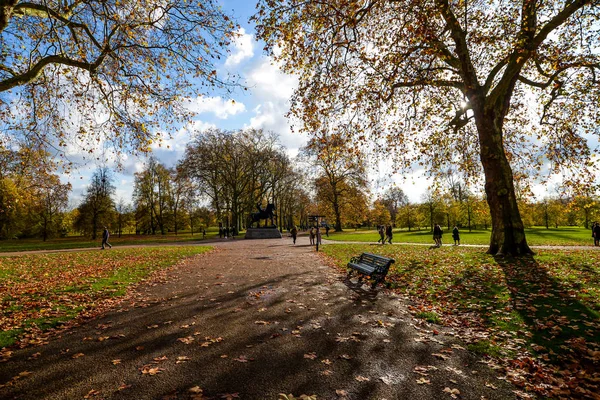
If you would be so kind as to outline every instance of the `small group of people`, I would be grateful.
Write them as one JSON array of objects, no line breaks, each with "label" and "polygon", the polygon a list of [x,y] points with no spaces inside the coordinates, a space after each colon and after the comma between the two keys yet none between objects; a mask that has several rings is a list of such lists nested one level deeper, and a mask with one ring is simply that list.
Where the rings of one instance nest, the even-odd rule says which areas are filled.
[{"label": "small group of people", "polygon": [[[433,238],[435,245],[435,247],[441,247],[442,245],[442,241],[443,231],[440,225],[436,224],[434,227],[433,232]],[[454,241],[454,245],[456,246],[460,245],[460,235],[458,227],[455,225],[452,231],[452,236]]]},{"label": "small group of people", "polygon": [[592,235],[594,242],[594,246],[600,246],[600,223],[596,222],[592,223]]},{"label": "small group of people", "polygon": [[235,228],[233,226],[231,227],[226,227],[228,226],[222,227],[224,226],[219,226],[219,238],[229,238],[227,237],[235,238],[236,234]]},{"label": "small group of people", "polygon": [[378,226],[378,231],[380,238],[378,239],[378,243],[385,244],[386,240],[389,244],[392,244],[393,232],[392,226],[391,224],[389,225],[382,225]]}]

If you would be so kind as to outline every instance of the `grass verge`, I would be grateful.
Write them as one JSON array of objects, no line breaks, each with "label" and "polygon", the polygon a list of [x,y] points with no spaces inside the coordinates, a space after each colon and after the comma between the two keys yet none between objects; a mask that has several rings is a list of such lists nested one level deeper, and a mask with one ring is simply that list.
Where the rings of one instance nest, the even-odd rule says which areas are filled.
[{"label": "grass verge", "polygon": [[35,342],[36,336],[78,317],[83,313],[93,315],[96,310],[125,294],[131,286],[147,278],[156,271],[165,269],[185,258],[208,251],[211,247],[197,246],[168,247],[124,248],[101,252],[77,252],[30,255],[0,258],[0,348],[12,345],[24,335]]},{"label": "grass verge", "polygon": [[453,327],[467,343],[470,349],[479,353],[500,358],[520,372],[513,375],[513,381],[543,396],[557,397],[564,388],[558,389],[566,382],[574,388],[579,386],[593,393],[600,376],[600,252],[581,250],[542,250],[534,257],[510,260],[495,258],[484,253],[481,249],[453,247],[429,249],[418,246],[391,246],[341,244],[323,246],[323,253],[329,256],[338,267],[343,268],[351,257],[367,251],[396,259],[387,277],[393,290],[405,294],[412,302],[411,310],[415,316]]},{"label": "grass verge", "polygon": [[[545,227],[533,227],[525,229],[529,245],[538,246],[592,246],[591,230],[580,227],[563,227],[546,229]],[[374,230],[361,230],[353,231],[349,230],[342,232],[330,232],[328,239],[336,241],[370,242],[376,243],[379,238],[378,233]],[[393,242],[400,243],[422,243],[433,244],[432,233],[428,230],[411,231],[396,229],[393,236]],[[481,245],[489,245],[491,230],[473,230],[470,232],[466,229],[461,229],[460,235],[462,244]],[[450,230],[444,228],[443,243],[453,243],[452,236]]]}]

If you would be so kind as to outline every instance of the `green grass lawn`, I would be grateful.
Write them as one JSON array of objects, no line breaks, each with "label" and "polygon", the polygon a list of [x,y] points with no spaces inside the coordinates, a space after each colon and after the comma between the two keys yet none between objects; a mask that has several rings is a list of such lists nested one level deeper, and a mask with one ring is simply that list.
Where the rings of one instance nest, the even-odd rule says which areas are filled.
[{"label": "green grass lawn", "polygon": [[[590,385],[598,378],[600,357],[600,252],[584,250],[538,250],[536,257],[517,260],[500,260],[484,253],[481,249],[451,246],[432,249],[420,246],[384,246],[360,244],[330,244],[322,246],[323,252],[342,270],[352,256],[365,252],[378,253],[395,259],[387,279],[393,289],[408,296],[412,304],[411,309],[415,316],[433,322],[440,322],[455,328],[468,343],[471,350],[503,359],[515,365],[527,358],[536,360],[529,368],[543,368],[538,375],[528,373],[522,375],[527,384],[535,385],[538,378],[547,383],[548,376],[566,380],[575,374],[571,371],[581,371],[572,383]],[[540,382],[539,391],[544,388]]]},{"label": "green grass lawn", "polygon": [[148,277],[154,272],[172,266],[184,258],[208,251],[211,247],[201,246],[168,246],[121,249],[114,249],[109,251],[56,253],[50,254],[34,254],[12,257],[0,257],[0,348],[10,345],[26,334],[30,342],[44,332],[78,317],[83,313],[92,315],[104,306],[110,304],[116,298],[125,294],[129,287]]},{"label": "green grass lawn", "polygon": [[[48,250],[71,249],[97,247],[101,247],[101,233],[95,241],[87,237],[75,236],[71,236],[63,238],[51,239],[44,242],[38,239],[29,239],[7,240],[0,241],[0,252],[12,252],[38,250]],[[202,233],[195,232],[193,236],[189,232],[182,232],[177,235],[171,233],[164,235],[133,235],[127,234],[120,237],[117,235],[110,235],[109,242],[114,246],[145,244],[151,244],[202,241]],[[206,239],[218,237],[218,230],[207,230]]]},{"label": "green grass lawn", "polygon": [[[561,245],[565,246],[586,245],[593,245],[593,241],[591,237],[591,230],[579,227],[563,227],[546,229],[545,227],[533,227],[526,229],[526,234],[527,240],[530,245]],[[330,232],[328,239],[339,241],[376,242],[379,238],[378,233],[374,230],[364,230],[352,231],[348,230],[343,232]],[[429,230],[414,231],[400,230],[394,230],[393,242],[400,243],[429,243],[433,244],[432,234]],[[474,230],[470,232],[465,229],[461,229],[460,233],[461,239],[461,244],[485,245],[489,244],[491,230]],[[443,238],[443,243],[453,243],[451,231],[446,230],[445,228]]]}]

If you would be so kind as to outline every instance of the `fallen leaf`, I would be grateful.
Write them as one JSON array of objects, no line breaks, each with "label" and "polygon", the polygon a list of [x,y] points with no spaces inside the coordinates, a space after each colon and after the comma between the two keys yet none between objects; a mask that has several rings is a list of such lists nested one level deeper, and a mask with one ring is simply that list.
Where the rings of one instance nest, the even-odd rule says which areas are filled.
[{"label": "fallen leaf", "polygon": [[143,371],[141,371],[143,375],[148,375],[152,376],[156,375],[160,373],[165,370],[163,368],[153,367],[146,366],[146,367],[141,370]]},{"label": "fallen leaf", "polygon": [[460,391],[457,389],[456,388],[452,389],[448,387],[445,387],[443,391],[444,392],[449,393],[451,397],[455,399],[459,397],[457,396],[460,395]]},{"label": "fallen leaf", "polygon": [[430,380],[423,377],[416,380],[417,385],[418,384],[431,384],[431,381]]},{"label": "fallen leaf", "polygon": [[132,385],[128,385],[124,383],[120,385],[117,389],[117,391],[121,391],[126,389],[131,388]]},{"label": "fallen leaf", "polygon": [[84,399],[88,399],[92,397],[96,396],[100,394],[100,391],[92,389],[84,397]]},{"label": "fallen leaf", "polygon": [[70,358],[75,359],[85,356],[85,354],[83,353],[77,353],[75,354]]},{"label": "fallen leaf", "polygon": [[111,361],[113,365],[116,365],[121,364],[121,359],[115,359]]},{"label": "fallen leaf", "polygon": [[358,375],[360,376],[356,376],[355,379],[356,381],[363,382],[370,381],[370,378],[369,378],[362,376]]},{"label": "fallen leaf", "polygon": [[203,391],[199,386],[195,386],[189,389],[188,388],[188,392],[195,394],[199,394],[203,393]]},{"label": "fallen leaf", "polygon": [[237,398],[239,398],[239,393],[228,393],[224,394],[220,394],[220,397],[221,399],[230,400]]},{"label": "fallen leaf", "polygon": [[179,338],[176,340],[179,341],[187,345],[191,343],[195,340],[192,336],[187,336],[189,337]]},{"label": "fallen leaf", "polygon": [[310,353],[304,354],[304,358],[307,359],[309,359],[313,360],[317,358],[317,357],[316,353],[312,352]]}]

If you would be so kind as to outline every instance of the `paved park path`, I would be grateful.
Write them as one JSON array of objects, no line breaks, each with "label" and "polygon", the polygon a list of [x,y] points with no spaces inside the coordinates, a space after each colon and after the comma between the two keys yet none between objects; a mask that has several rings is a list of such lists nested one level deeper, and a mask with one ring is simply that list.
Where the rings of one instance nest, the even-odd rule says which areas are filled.
[{"label": "paved park path", "polygon": [[406,308],[407,300],[380,288],[373,292],[344,281],[342,274],[324,263],[303,236],[296,246],[289,240],[238,240],[214,243],[215,250],[191,259],[170,270],[165,283],[141,285],[133,296],[108,313],[68,331],[44,345],[15,351],[10,360],[0,364],[0,384],[11,383],[0,390],[1,399],[258,399],[278,399],[279,393],[316,395],[318,399],[462,399],[515,399],[514,389],[472,353],[466,351],[456,332],[412,318]]}]

